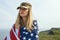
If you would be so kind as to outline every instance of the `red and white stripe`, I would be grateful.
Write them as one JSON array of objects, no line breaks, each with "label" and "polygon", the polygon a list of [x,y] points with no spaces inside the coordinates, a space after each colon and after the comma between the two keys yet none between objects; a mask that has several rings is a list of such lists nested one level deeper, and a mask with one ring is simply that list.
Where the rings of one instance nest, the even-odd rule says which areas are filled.
[{"label": "red and white stripe", "polygon": [[4,40],[20,40],[20,28],[18,31],[18,35],[16,35],[15,28],[15,24],[14,24],[10,31],[9,35],[7,36],[6,36]]}]

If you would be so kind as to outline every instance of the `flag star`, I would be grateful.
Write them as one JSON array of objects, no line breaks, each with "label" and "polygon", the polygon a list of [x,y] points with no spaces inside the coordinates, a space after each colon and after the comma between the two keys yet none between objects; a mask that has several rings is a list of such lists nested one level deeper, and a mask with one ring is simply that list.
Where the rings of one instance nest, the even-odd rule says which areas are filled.
[{"label": "flag star", "polygon": [[38,23],[34,22],[35,25]]},{"label": "flag star", "polygon": [[28,34],[28,32],[24,33],[27,34]]},{"label": "flag star", "polygon": [[38,35],[34,36],[37,38],[38,38]]},{"label": "flag star", "polygon": [[31,36],[33,36],[33,33],[31,33]]},{"label": "flag star", "polygon": [[23,37],[23,40],[27,39],[25,38],[27,37]]},{"label": "flag star", "polygon": [[27,27],[24,27],[24,31],[26,28]]},{"label": "flag star", "polygon": [[27,39],[30,40],[31,40],[31,38]]},{"label": "flag star", "polygon": [[23,33],[25,33],[24,31]]}]

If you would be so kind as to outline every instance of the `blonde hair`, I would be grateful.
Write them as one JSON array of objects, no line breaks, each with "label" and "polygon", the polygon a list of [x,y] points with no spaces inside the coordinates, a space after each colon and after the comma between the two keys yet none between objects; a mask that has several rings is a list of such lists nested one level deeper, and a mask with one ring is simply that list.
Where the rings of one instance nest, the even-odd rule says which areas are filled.
[{"label": "blonde hair", "polygon": [[[32,8],[31,4],[26,2],[22,2],[20,6],[22,5],[23,6],[29,6],[27,19],[26,22],[26,27],[29,32],[31,32],[31,29],[33,29],[32,24],[33,19],[32,16]],[[21,15],[20,17],[20,13],[18,13],[18,15],[17,19],[15,23],[16,26],[20,25],[21,28],[23,25],[23,21]]]}]

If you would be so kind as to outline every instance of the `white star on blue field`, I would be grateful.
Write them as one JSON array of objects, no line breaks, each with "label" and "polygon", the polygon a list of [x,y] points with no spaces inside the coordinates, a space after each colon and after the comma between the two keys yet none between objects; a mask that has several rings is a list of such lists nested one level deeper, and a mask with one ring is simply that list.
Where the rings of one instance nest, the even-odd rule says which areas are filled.
[{"label": "white star on blue field", "polygon": [[[15,22],[18,14],[18,10],[16,9],[19,5],[20,7],[20,3],[26,1],[31,3],[33,7],[32,8],[34,19],[36,19],[38,22],[39,31],[48,30],[51,28],[56,27],[54,28],[59,28],[60,26],[60,0],[0,0],[0,29],[11,29],[12,26]],[[27,33],[26,32],[26,34],[27,34]],[[24,39],[25,39],[25,38],[24,37]]]}]

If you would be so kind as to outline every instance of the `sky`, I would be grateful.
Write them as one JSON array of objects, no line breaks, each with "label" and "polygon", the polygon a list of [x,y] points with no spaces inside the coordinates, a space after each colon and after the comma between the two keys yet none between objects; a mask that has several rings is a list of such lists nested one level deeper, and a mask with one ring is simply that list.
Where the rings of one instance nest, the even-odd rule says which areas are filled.
[{"label": "sky", "polygon": [[23,2],[28,2],[32,4],[32,8],[34,19],[36,19],[38,21],[38,25],[39,31],[50,30],[48,29],[55,28],[60,28],[60,0],[0,0],[0,29],[11,29],[12,26],[15,22],[17,17],[18,11],[16,8],[21,5],[19,4]]}]

